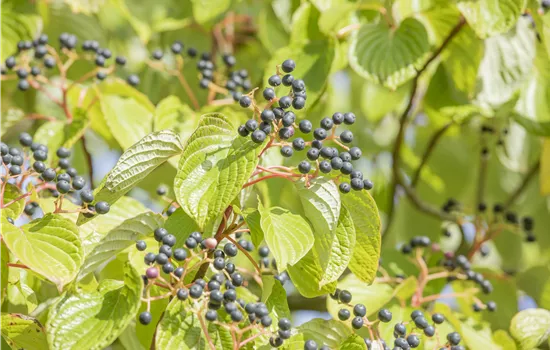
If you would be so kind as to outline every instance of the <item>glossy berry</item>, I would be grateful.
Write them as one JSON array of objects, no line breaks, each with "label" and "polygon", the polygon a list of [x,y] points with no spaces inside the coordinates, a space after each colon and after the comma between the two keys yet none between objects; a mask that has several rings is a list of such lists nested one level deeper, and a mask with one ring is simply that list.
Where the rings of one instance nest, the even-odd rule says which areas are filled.
[{"label": "glossy berry", "polygon": [[[163,236],[162,241],[162,243],[170,247],[172,247],[174,246],[176,242],[176,238],[175,236],[171,234],[166,234],[168,235]],[[96,205],[97,207],[97,204]]]},{"label": "glossy berry", "polygon": [[318,129],[315,129],[313,134],[315,138],[315,139],[319,140],[323,140],[327,137],[327,133],[325,129],[321,128],[316,128]]},{"label": "glossy berry", "polygon": [[350,180],[351,188],[355,190],[362,190],[364,187],[364,183],[362,179],[356,178],[354,178]]},{"label": "glossy berry", "polygon": [[395,323],[394,330],[395,334],[396,334],[400,336],[404,336],[405,335],[407,331],[406,326],[402,323],[397,323],[396,325]]},{"label": "glossy berry", "polygon": [[95,204],[95,207],[98,214],[104,214],[108,213],[110,209],[110,205],[106,202],[104,201],[100,201]]},{"label": "glossy berry", "polygon": [[136,248],[140,251],[144,251],[147,247],[147,246],[146,242],[142,240],[138,240],[136,243]]},{"label": "glossy berry", "polygon": [[424,334],[429,337],[431,337],[435,335],[435,327],[433,326],[429,326],[424,329]]},{"label": "glossy berry", "polygon": [[281,318],[280,320],[279,318],[278,325],[279,329],[284,330],[290,330],[292,326],[292,325],[289,319],[285,318]]},{"label": "glossy berry", "polygon": [[292,142],[292,146],[296,151],[300,151],[304,150],[306,145],[304,139],[300,138],[295,138]]},{"label": "glossy berry", "polygon": [[284,341],[283,340],[280,336],[278,337],[271,336],[269,340],[269,344],[273,347],[277,348],[283,345]]},{"label": "glossy berry", "polygon": [[420,344],[420,340],[417,335],[412,334],[407,337],[407,342],[411,348],[415,348],[419,346]]},{"label": "glossy berry", "polygon": [[[65,194],[69,192],[71,187],[69,182],[65,180],[61,180],[56,183],[56,188],[61,194]],[[14,167],[16,166],[12,166],[12,168]],[[10,170],[11,172],[11,169]]]},{"label": "glossy berry", "polygon": [[345,309],[340,309],[338,313],[338,317],[341,321],[345,321],[349,319],[351,316],[351,314],[349,310]]},{"label": "glossy berry", "polygon": [[289,127],[284,127],[279,130],[279,137],[284,140],[290,139],[293,135],[294,136],[295,131],[293,127],[291,126],[287,126]]},{"label": "glossy berry", "polygon": [[273,75],[268,79],[268,83],[269,85],[274,87],[278,86],[282,83],[281,78],[277,75]]},{"label": "glossy berry", "polygon": [[340,192],[346,194],[344,193],[349,193],[351,191],[351,187],[349,183],[343,182],[339,185],[339,188]]},{"label": "glossy berry", "polygon": [[300,120],[299,127],[300,131],[304,133],[310,133],[313,127],[311,122],[308,120],[302,120],[301,122]]},{"label": "glossy berry", "polygon": [[189,294],[191,297],[192,298],[196,299],[200,297],[202,295],[203,291],[203,287],[197,284],[193,284],[189,289]]},{"label": "glossy berry", "polygon": [[389,310],[385,309],[381,309],[378,313],[378,319],[381,321],[386,323],[391,321],[392,319],[392,314]]},{"label": "glossy berry", "polygon": [[356,304],[353,309],[353,312],[355,316],[365,317],[367,311],[365,305],[361,304]]},{"label": "glossy berry", "polygon": [[318,347],[317,343],[313,340],[307,340],[304,345],[304,350],[317,350],[318,348]]},{"label": "glossy berry", "polygon": [[140,81],[139,77],[137,75],[133,74],[127,77],[127,83],[132,86],[134,87],[138,85],[139,85]]},{"label": "glossy berry", "polygon": [[185,241],[185,246],[190,249],[192,249],[196,248],[198,244],[196,240],[194,238],[190,237]]},{"label": "glossy berry", "polygon": [[310,148],[307,153],[307,157],[308,159],[313,161],[318,159],[320,151],[319,150],[315,148]]},{"label": "glossy berry", "polygon": [[281,69],[286,73],[290,73],[295,69],[296,65],[296,63],[291,59],[286,59],[281,65]]},{"label": "glossy berry", "polygon": [[328,172],[329,174],[332,169],[332,167],[330,162],[326,160],[324,160],[319,163],[319,170],[323,173],[327,174]]},{"label": "glossy berry", "polygon": [[353,133],[347,129],[340,134],[340,140],[344,143],[351,143],[353,140]]},{"label": "glossy berry", "polygon": [[270,88],[265,88],[263,92],[263,97],[268,101],[270,101],[276,97],[276,95],[274,89]]},{"label": "glossy berry", "polygon": [[356,116],[353,113],[349,112],[344,114],[344,123],[348,125],[349,125],[353,124],[356,120]]},{"label": "glossy berry", "polygon": [[282,84],[285,86],[291,86],[293,81],[294,81],[294,77],[291,74],[287,74],[283,76],[282,80]]},{"label": "glossy berry", "polygon": [[287,127],[292,126],[296,119],[296,115],[292,112],[288,111],[290,112],[285,112],[284,117],[283,115],[282,122],[283,126]]},{"label": "glossy berry", "polygon": [[139,319],[140,323],[144,325],[147,325],[151,323],[152,319],[152,315],[150,312],[146,311],[145,311],[141,313],[140,312]]},{"label": "glossy berry", "polygon": [[305,106],[306,101],[303,97],[299,96],[296,96],[292,101],[292,107],[296,109],[297,110],[303,109]]},{"label": "glossy berry", "polygon": [[303,161],[299,163],[298,168],[298,169],[302,174],[306,174],[310,172],[311,168],[311,164],[307,161]]},{"label": "glossy berry", "polygon": [[346,304],[350,303],[352,299],[352,295],[349,291],[345,290],[341,290],[338,295],[338,298],[340,302]]},{"label": "glossy berry", "polygon": [[497,307],[497,305],[494,301],[490,301],[486,303],[487,310],[492,312],[496,311]]},{"label": "glossy berry", "polygon": [[358,329],[362,328],[362,327],[364,323],[363,318],[359,316],[357,316],[353,318],[352,322],[352,326],[354,329]]},{"label": "glossy berry", "polygon": [[365,179],[364,181],[363,179],[364,189],[369,190],[371,190],[373,188],[373,184],[371,180],[367,179]]},{"label": "glossy berry", "polygon": [[424,329],[429,326],[428,322],[424,316],[419,316],[414,319],[414,322],[417,327],[421,329]]},{"label": "glossy berry", "polygon": [[447,334],[447,339],[451,345],[457,345],[460,343],[461,339],[461,338],[460,334],[456,332],[452,332],[452,333]]},{"label": "glossy berry", "polygon": [[158,49],[157,49],[152,52],[152,58],[156,60],[158,60],[162,59],[163,55],[163,54],[162,50]]},{"label": "glossy berry", "polygon": [[22,91],[24,91],[28,90],[30,86],[27,80],[20,80],[18,83],[18,89]]},{"label": "glossy berry", "polygon": [[33,168],[36,172],[41,173],[43,173],[46,169],[46,167],[44,163],[40,161],[37,161],[33,163]]},{"label": "glossy berry", "polygon": [[293,155],[293,151],[292,147],[288,146],[283,146],[280,152],[283,157],[291,157]]},{"label": "glossy berry", "polygon": [[251,138],[255,143],[260,143],[264,142],[267,136],[266,133],[260,130],[256,130],[252,133]]},{"label": "glossy berry", "polygon": [[362,154],[361,150],[357,147],[352,147],[349,151],[350,157],[351,155],[352,160],[357,160],[361,158]]},{"label": "glossy berry", "polygon": [[[93,202],[94,198],[93,193],[91,190],[82,190],[80,193],[80,197],[83,202],[85,203],[89,203]],[[48,169],[42,174],[44,175]]]},{"label": "glossy berry", "polygon": [[269,109],[266,109],[261,112],[260,116],[263,122],[272,122],[274,119],[275,121],[275,115],[273,111]]},{"label": "glossy berry", "polygon": [[280,108],[286,109],[290,107],[292,103],[292,98],[288,96],[284,96],[280,98],[278,102]]}]

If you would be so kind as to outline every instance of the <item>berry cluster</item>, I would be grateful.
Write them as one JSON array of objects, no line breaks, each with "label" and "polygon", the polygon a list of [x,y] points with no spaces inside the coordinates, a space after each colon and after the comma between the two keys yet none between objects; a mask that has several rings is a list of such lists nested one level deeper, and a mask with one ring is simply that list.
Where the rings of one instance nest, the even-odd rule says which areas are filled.
[{"label": "berry cluster", "polygon": [[[277,69],[277,73],[269,78],[268,82],[273,88],[282,85],[291,87],[289,93],[281,97],[277,97],[275,90],[269,86],[263,92],[263,96],[268,102],[262,111],[253,98],[252,93],[242,96],[239,101],[240,105],[245,108],[252,107],[260,121],[255,118],[249,120],[238,128],[238,133],[243,137],[250,137],[255,143],[263,143],[269,135],[270,141],[269,146],[280,146],[280,152],[282,156],[288,158],[293,156],[295,152],[306,152],[306,159],[301,161],[297,167],[298,171],[304,175],[310,174],[313,169],[311,162],[315,162],[315,176],[320,172],[324,174],[329,174],[333,171],[337,171],[341,174],[335,176],[348,175],[351,182],[341,182],[338,187],[342,193],[348,193],[352,190],[369,190],[373,188],[373,184],[371,180],[363,178],[363,173],[354,169],[352,161],[360,159],[362,155],[361,149],[357,147],[349,147],[345,144],[353,142],[353,133],[349,130],[341,131],[337,136],[337,128],[341,125],[351,125],[355,123],[357,117],[352,113],[333,113],[332,118],[326,117],[321,120],[319,127],[314,129],[313,124],[307,119],[296,122],[297,116],[290,108],[298,110],[303,108],[307,99],[305,82],[300,79],[296,79],[290,73],[294,71],[296,65],[293,60],[287,58]],[[301,137],[294,137],[297,128],[304,135],[313,133],[313,140],[307,141]],[[331,142],[338,147],[332,147],[326,144]],[[275,103],[279,103],[277,107],[273,107]],[[280,68],[284,73],[279,72]]]},{"label": "berry cluster", "polygon": [[[452,252],[446,252],[442,264],[447,271],[454,272],[447,277],[448,281],[451,282],[459,279],[464,280],[472,281],[479,286],[484,294],[489,294],[493,291],[493,287],[490,281],[484,278],[482,274],[478,272],[474,272],[471,268],[471,264],[467,257],[463,255],[457,255],[456,258]],[[401,245],[401,250],[403,254],[410,254],[416,248],[422,249],[431,247],[432,243],[428,236],[416,236],[411,239],[409,243]],[[473,306],[474,311],[488,310],[492,312],[496,310],[496,304],[494,301],[490,301],[485,304],[475,297],[475,302]]]},{"label": "berry cluster", "polygon": [[[24,132],[19,135],[19,141],[22,148],[10,147],[3,143],[0,144],[0,151],[2,156],[3,172],[8,182],[19,185],[31,183],[37,192],[47,189],[57,199],[55,212],[69,212],[62,209],[63,199],[68,198],[74,203],[82,205],[82,209],[77,210],[88,218],[96,214],[107,214],[110,208],[108,202],[100,201],[92,205],[94,199],[93,192],[89,189],[85,189],[87,182],[77,171],[70,163],[71,150],[61,146],[56,152],[57,164],[54,168],[47,166],[54,161],[49,161],[48,146],[34,142],[30,134]],[[28,202],[24,208],[24,213],[32,217],[39,205],[35,202]],[[31,192],[26,193],[25,197],[29,197]]]},{"label": "berry cluster", "polygon": [[[114,65],[108,67],[108,61],[113,55],[109,49],[100,47],[99,43],[94,40],[87,40],[82,43],[81,50],[81,54],[77,53],[77,48],[78,40],[75,35],[67,33],[62,33],[59,37],[59,52],[53,47],[49,45],[49,39],[46,34],[42,34],[36,39],[32,41],[20,41],[17,45],[17,53],[7,58],[2,69],[2,76],[8,75],[8,70],[14,70],[19,81],[18,88],[22,91],[27,91],[29,87],[40,88],[40,84],[49,82],[44,74],[44,69],[53,69],[58,65],[60,69],[64,69],[59,54],[62,52],[73,62],[78,59],[83,59],[94,62],[97,67],[93,72],[95,77],[98,81],[102,81],[110,74],[114,73],[115,69]],[[139,76],[132,74],[127,77],[127,81],[130,85],[135,86],[139,84]],[[126,58],[122,56],[116,56],[115,61],[116,65],[123,66],[126,64]]]},{"label": "berry cluster", "polygon": [[[270,336],[270,344],[275,347],[281,346],[285,340],[291,337],[291,323],[287,318],[278,319],[278,328],[275,332],[267,329],[272,325],[273,321],[265,304],[261,302],[246,302],[240,298],[237,287],[244,286],[248,283],[230,259],[236,257],[239,250],[250,251],[254,249],[252,243],[242,239],[238,243],[239,247],[231,241],[224,244],[222,249],[217,249],[218,241],[214,238],[203,239],[201,232],[191,232],[182,247],[176,247],[176,237],[168,232],[165,228],[157,228],[154,232],[154,238],[160,244],[157,253],[149,252],[144,255],[144,262],[148,267],[142,277],[147,291],[151,286],[155,285],[170,290],[166,297],[175,297],[186,304],[192,312],[210,322],[214,322],[220,326],[235,330],[242,326],[254,327]],[[209,277],[198,278],[194,274],[196,269],[205,263],[211,264],[213,270]],[[148,310],[143,312],[139,315],[140,322],[145,325],[151,323],[153,317],[149,311],[151,299],[146,299]],[[138,240],[135,247],[139,251],[147,250],[146,241]],[[267,258],[269,251],[266,247],[260,247],[259,252],[261,259]],[[194,282],[186,283],[186,276],[195,276]]]},{"label": "berry cluster", "polygon": [[[445,321],[444,315],[435,312],[431,317],[433,324],[430,324],[422,311],[418,310],[414,310],[411,314],[411,322],[399,322],[394,325],[393,340],[394,350],[407,350],[411,348],[417,348],[421,341],[419,336],[421,332],[428,337],[433,337],[436,333],[436,327]],[[345,290],[336,289],[335,293],[330,295],[331,298],[349,307],[340,309],[338,313],[338,318],[342,321],[347,321],[351,318],[351,327],[358,330],[364,327],[370,328],[375,326],[378,322],[387,323],[391,322],[393,317],[392,313],[386,309],[381,309],[377,314],[377,319],[372,321],[368,319],[366,305],[360,304],[351,305],[352,295],[349,291]],[[452,332],[447,335],[447,339],[448,343],[443,345],[442,349],[460,350],[465,348],[459,345],[461,338],[458,333]],[[379,339],[365,338],[364,340],[368,349],[376,348],[377,349],[390,349],[385,339]],[[307,340],[304,349],[318,349],[316,342],[313,340]],[[351,308],[352,312],[348,309]]]}]

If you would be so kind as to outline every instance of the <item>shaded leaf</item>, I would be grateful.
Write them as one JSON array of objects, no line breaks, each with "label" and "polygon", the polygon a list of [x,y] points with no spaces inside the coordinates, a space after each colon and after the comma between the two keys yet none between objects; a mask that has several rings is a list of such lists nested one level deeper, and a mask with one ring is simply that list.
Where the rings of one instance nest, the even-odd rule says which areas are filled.
[{"label": "shaded leaf", "polygon": [[413,18],[407,18],[400,23],[396,31],[383,22],[376,24],[368,23],[363,25],[359,30],[352,34],[349,52],[349,64],[358,74],[367,79],[392,89],[396,88],[415,76],[417,71],[427,60],[430,47],[428,34],[422,23]]}]

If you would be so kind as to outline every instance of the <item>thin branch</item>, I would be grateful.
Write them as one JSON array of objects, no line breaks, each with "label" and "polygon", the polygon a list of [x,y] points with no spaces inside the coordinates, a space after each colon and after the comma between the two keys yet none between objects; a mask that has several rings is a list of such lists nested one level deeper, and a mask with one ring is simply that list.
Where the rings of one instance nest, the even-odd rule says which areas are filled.
[{"label": "thin branch", "polygon": [[418,71],[412,82],[412,87],[408,103],[400,118],[399,124],[400,126],[396,138],[392,154],[393,163],[392,167],[393,177],[393,183],[391,187],[387,224],[384,233],[388,232],[393,220],[394,208],[394,200],[398,184],[401,185],[405,190],[410,199],[414,202],[417,208],[425,212],[427,208],[429,213],[439,215],[441,211],[426,204],[421,205],[419,199],[410,195],[415,193],[410,187],[406,185],[402,176],[400,169],[400,153],[404,138],[405,131],[410,117],[412,116],[416,102],[419,97],[417,96],[419,79],[421,75],[449,44],[452,40],[459,32],[466,22],[463,16],[451,31],[440,46],[430,57],[426,62]]},{"label": "thin branch", "polygon": [[529,184],[532,179],[537,173],[540,167],[540,160],[538,160],[530,169],[528,172],[525,176],[522,182],[518,187],[510,196],[505,202],[504,204],[504,208],[506,209],[512,206],[517,200]]},{"label": "thin branch", "polygon": [[412,178],[411,185],[412,188],[415,188],[421,176],[422,171],[424,167],[427,163],[435,148],[441,138],[445,133],[454,123],[454,120],[446,124],[441,128],[433,134],[430,140],[422,157],[421,162],[415,172]]},{"label": "thin branch", "polygon": [[247,257],[254,266],[259,275],[262,275],[261,270],[257,263],[251,255],[239,244],[233,238],[229,236],[225,236],[229,241],[236,245],[239,250]]}]

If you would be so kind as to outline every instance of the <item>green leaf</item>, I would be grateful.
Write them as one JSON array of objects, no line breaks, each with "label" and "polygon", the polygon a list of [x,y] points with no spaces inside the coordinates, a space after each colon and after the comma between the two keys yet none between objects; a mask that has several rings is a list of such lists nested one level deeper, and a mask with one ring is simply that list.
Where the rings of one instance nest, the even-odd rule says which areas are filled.
[{"label": "green leaf", "polygon": [[254,210],[250,213],[244,213],[244,219],[249,229],[252,242],[256,247],[260,246],[264,239],[264,233],[261,226],[261,216],[259,210]]},{"label": "green leaf", "polygon": [[288,318],[291,316],[287,301],[287,294],[281,283],[272,276],[262,276],[263,287],[261,301],[265,303],[272,316],[277,320],[281,318]]},{"label": "green leaf", "polygon": [[324,274],[324,271],[320,264],[321,257],[317,255],[314,249],[311,249],[308,253],[293,266],[288,266],[288,272],[294,285],[300,294],[307,298],[311,298],[334,292],[337,283],[333,282],[320,287]]},{"label": "green leaf", "polygon": [[72,13],[81,13],[89,16],[98,13],[104,2],[103,0],[64,0],[66,4],[70,6]]},{"label": "green leaf", "polygon": [[10,250],[20,261],[31,269],[54,283],[60,290],[75,277],[82,263],[83,253],[78,228],[72,221],[57,214],[50,214],[19,227],[9,224],[3,216],[2,223],[3,239]]},{"label": "green leaf", "polygon": [[91,122],[85,110],[84,110],[78,108],[72,111],[73,119],[71,123],[67,123],[63,121],[50,121],[43,124],[39,127],[33,138],[35,142],[41,143],[46,145],[50,151],[49,164],[56,164],[58,158],[55,154],[55,150],[62,146],[66,148],[71,149],[80,139]]},{"label": "green leaf", "polygon": [[223,14],[228,10],[231,4],[231,0],[191,0],[193,7],[193,16],[196,21],[201,25],[210,24]]},{"label": "green leaf", "polygon": [[517,23],[515,27],[505,34],[490,38],[485,41],[485,53],[479,68],[478,74],[479,84],[481,90],[477,97],[478,102],[487,104],[492,107],[498,107],[513,98],[516,93],[531,76],[533,68],[532,62],[535,57],[535,35],[531,29],[529,19],[525,18],[521,18]]},{"label": "green leaf", "polygon": [[[15,221],[23,212],[25,204],[25,198],[22,198],[9,205],[2,209],[2,217],[11,218]],[[21,196],[22,194],[18,187],[10,183],[7,183],[4,192],[3,197],[3,201],[4,205],[8,204]]]},{"label": "green leaf", "polygon": [[0,255],[1,261],[1,270],[0,275],[1,281],[0,300],[0,306],[3,302],[8,284],[8,277],[9,269],[7,264],[9,263],[10,255],[9,251],[6,245],[3,240],[0,241],[1,251]]},{"label": "green leaf", "polygon": [[410,276],[403,281],[398,285],[394,291],[394,296],[403,300],[410,298],[414,293],[415,292],[417,287],[418,287],[418,281],[416,277],[414,276]]},{"label": "green leaf", "polygon": [[546,195],[550,194],[550,138],[545,138],[543,142],[540,164],[540,192],[542,195]]},{"label": "green leaf", "polygon": [[[367,316],[375,313],[390,301],[393,296],[393,288],[387,284],[376,283],[371,285],[368,285],[361,281],[354,275],[350,274],[343,278],[338,284],[338,288],[342,290],[348,290],[353,296],[352,304],[362,303],[367,306]],[[349,309],[351,312],[352,308],[339,303],[331,298],[327,298],[327,309],[332,316],[336,318],[339,310],[344,307]]]},{"label": "green leaf", "polygon": [[[99,216],[94,220],[80,226],[80,231],[85,254],[87,254],[104,238],[106,234],[126,220],[148,211],[146,207],[134,198],[123,196],[114,204],[111,207],[108,215],[103,215]],[[40,204],[44,209],[44,202],[51,203],[51,201],[45,201]]]},{"label": "green leaf", "polygon": [[493,342],[499,346],[504,350],[516,350],[517,348],[516,344],[512,337],[505,330],[499,329],[500,330],[496,330],[493,334]]},{"label": "green leaf", "polygon": [[10,346],[13,349],[19,349],[48,350],[48,346],[43,326],[35,319],[26,315],[10,313],[2,313],[1,318],[1,330],[2,336]]},{"label": "green leaf", "polygon": [[276,4],[272,4],[267,2],[258,15],[258,31],[257,35],[262,44],[270,53],[274,53],[279,48],[287,46],[289,42],[289,36],[283,24],[276,16],[273,7]]},{"label": "green leaf", "polygon": [[227,207],[239,193],[252,174],[258,162],[258,156],[263,146],[255,143],[250,139],[238,136],[235,128],[226,117],[220,114],[213,113],[202,116],[198,127],[188,141],[179,163],[178,170],[174,183],[174,189],[178,202],[184,211],[195,220],[201,230],[222,214]]},{"label": "green leaf", "polygon": [[350,214],[354,223],[356,234],[356,243],[353,251],[353,255],[349,265],[350,270],[362,281],[370,284],[374,279],[377,270],[381,247],[381,224],[377,206],[371,195],[367,191],[351,192],[343,197],[343,204]]},{"label": "green leaf", "polygon": [[358,5],[356,3],[348,2],[347,1],[343,2],[338,1],[333,3],[330,7],[322,12],[318,23],[320,31],[328,35],[330,34],[334,34],[347,23],[350,21],[350,16],[353,11],[357,9]]},{"label": "green leaf", "polygon": [[356,334],[354,334],[347,338],[340,346],[341,349],[352,350],[358,350],[367,349],[367,347],[363,338]]},{"label": "green leaf", "polygon": [[306,340],[313,340],[318,344],[323,344],[327,346],[331,349],[340,349],[340,344],[353,334],[351,328],[347,326],[342,322],[335,320],[326,320],[317,318],[309,321],[303,324],[297,328],[297,334],[284,343],[286,347],[287,345],[289,349],[304,349],[304,344]]},{"label": "green leaf", "polygon": [[[94,191],[95,202],[101,201],[105,201],[112,204],[134,187],[150,173],[169,158],[181,153],[182,147],[178,136],[171,131],[166,130],[152,133],[146,136],[124,152],[115,166],[104,179],[102,183]],[[80,225],[90,220],[90,218],[86,218],[80,213],[77,223]]]},{"label": "green leaf", "polygon": [[[301,43],[295,43],[279,49],[272,57],[268,63],[264,75],[264,81],[267,81],[269,77],[275,73],[276,66],[281,64],[287,58],[291,57],[298,63],[295,70],[292,73],[294,77],[302,79],[307,82],[307,99],[306,108],[310,109],[316,104],[326,88],[331,69],[335,58],[335,45],[333,39],[327,37],[327,39],[313,41],[305,44]],[[283,86],[276,89],[276,91],[281,91],[278,96],[288,93]]]},{"label": "green leaf", "polygon": [[33,15],[29,13],[19,13],[11,10],[8,4],[3,4],[1,16],[2,25],[1,32],[2,41],[1,60],[4,61],[9,56],[17,53],[17,43],[21,40],[33,40],[42,29],[42,19],[37,15]]},{"label": "green leaf", "polygon": [[89,292],[73,292],[62,295],[57,303],[52,306],[46,325],[48,340],[51,349],[102,349],[108,346],[120,335],[135,316],[140,306],[143,287],[143,282],[139,273],[127,262],[124,269],[124,281],[105,280],[101,282],[97,291]]},{"label": "green leaf", "polygon": [[304,44],[313,41],[323,41],[327,38],[326,35],[321,32],[319,26],[321,14],[317,8],[308,2],[304,2],[294,13],[292,17],[292,29],[290,39],[290,44]]},{"label": "green leaf", "polygon": [[421,68],[428,58],[430,47],[428,34],[422,23],[413,18],[407,18],[402,21],[397,29],[392,29],[383,21],[377,24],[368,23],[363,25],[359,30],[352,34],[349,52],[349,59],[350,65],[358,74],[367,79],[392,89],[394,89],[403,84],[415,76],[417,69]]},{"label": "green leaf", "polygon": [[121,252],[129,247],[134,246],[136,241],[142,239],[153,232],[157,228],[162,227],[164,223],[163,217],[159,214],[148,212],[126,220],[109,232],[94,248],[85,258],[79,273],[79,279],[83,278],[89,273],[93,272],[104,263],[113,258]]},{"label": "green leaf", "polygon": [[[382,86],[366,80],[363,85],[360,102],[361,106],[361,110],[366,116],[368,121],[375,123],[380,121],[385,116],[394,111],[397,113],[405,108],[405,104],[408,98],[410,88],[408,85],[404,85],[398,88],[394,91]],[[374,104],[373,101],[377,101]]]},{"label": "green leaf", "polygon": [[5,111],[2,111],[1,120],[1,136],[4,136],[10,129],[10,128],[14,126],[24,119],[26,113],[22,110],[17,108],[10,108]]},{"label": "green leaf", "polygon": [[504,33],[511,29],[525,9],[526,4],[526,0],[467,0],[463,1],[459,1],[457,5],[469,24],[475,31],[479,37],[484,38]]},{"label": "green leaf", "polygon": [[355,229],[350,215],[346,209],[341,209],[341,201],[338,188],[332,180],[322,177],[312,179],[309,189],[304,182],[296,182],[299,196],[305,212],[306,216],[313,227],[316,236],[314,246],[317,256],[321,257],[320,264],[325,273],[320,286],[335,281],[344,272],[352,256],[353,248],[355,244]]},{"label": "green leaf", "polygon": [[[210,348],[203,334],[199,320],[196,314],[187,309],[191,308],[188,302],[183,302],[175,297],[168,306],[161,321],[158,326],[155,338],[155,347],[158,349],[208,349]],[[220,348],[233,348],[233,342],[229,331],[212,323],[208,323],[208,331],[214,345]],[[201,315],[205,324],[204,315]]]},{"label": "green leaf", "polygon": [[164,227],[169,233],[173,234],[176,238],[176,242],[175,246],[183,246],[190,233],[199,230],[199,228],[194,220],[188,215],[179,207],[166,221]]},{"label": "green leaf", "polygon": [[318,236],[318,240],[322,234],[334,232],[339,221],[341,204],[340,194],[337,186],[332,180],[326,177],[317,177],[310,181],[309,187],[306,187],[304,180],[296,182],[296,186],[300,200],[307,218],[310,222]]},{"label": "green leaf", "polygon": [[198,119],[195,112],[187,105],[182,103],[178,97],[174,96],[168,96],[159,102],[156,107],[153,122],[153,127],[154,131],[164,130],[168,129],[179,135],[183,144],[188,139],[197,125]]},{"label": "green leaf", "polygon": [[[123,150],[125,150],[140,140],[152,131],[153,111],[142,105],[132,98],[126,98],[114,95],[101,96],[101,108],[108,126]],[[119,131],[124,130],[124,132]]]},{"label": "green leaf", "polygon": [[143,43],[147,43],[149,40],[152,34],[151,28],[147,24],[140,20],[136,17],[132,15],[125,3],[125,0],[111,0],[111,2],[120,12],[125,19],[129,22],[131,26],[136,32]]},{"label": "green leaf", "polygon": [[310,250],[314,243],[314,237],[311,228],[306,220],[299,215],[294,214],[284,208],[278,207],[266,208],[259,202],[259,212],[261,216],[260,224],[263,232],[265,241],[277,263],[279,271],[285,271],[288,265],[294,265]]},{"label": "green leaf", "polygon": [[520,312],[512,318],[510,326],[510,332],[512,336],[520,345],[520,349],[533,349],[544,342],[550,334],[550,311],[543,309],[528,309]]}]

